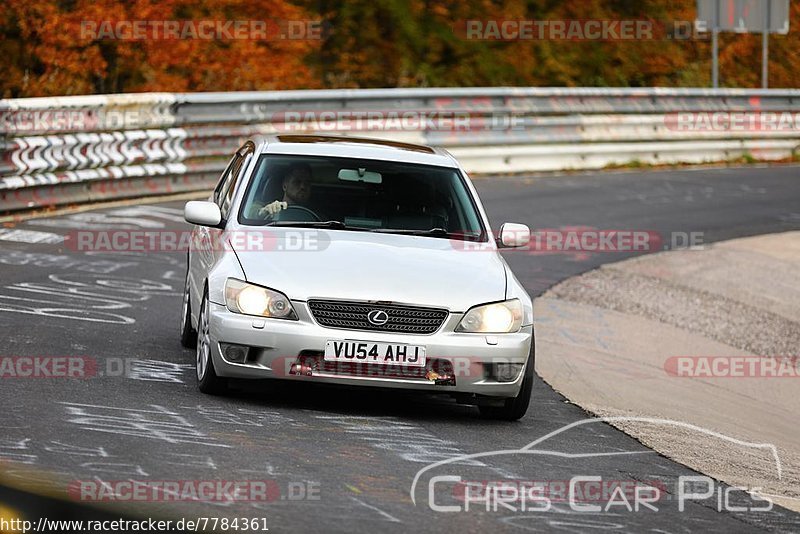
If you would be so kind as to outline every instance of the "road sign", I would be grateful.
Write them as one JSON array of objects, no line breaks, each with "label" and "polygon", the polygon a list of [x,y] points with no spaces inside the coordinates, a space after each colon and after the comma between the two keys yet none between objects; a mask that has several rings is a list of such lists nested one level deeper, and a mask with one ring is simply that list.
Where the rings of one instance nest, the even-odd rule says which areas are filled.
[{"label": "road sign", "polygon": [[770,33],[788,34],[789,28],[789,0],[698,0],[697,20],[710,30],[728,31],[742,33],[763,33],[766,25],[766,20],[770,20],[768,29]]},{"label": "road sign", "polygon": [[789,0],[697,0],[697,14],[696,25],[712,32],[712,84],[715,89],[719,86],[718,61],[718,32],[723,31],[742,33],[762,33],[762,88],[768,88],[768,49],[769,33],[787,34],[789,30]]}]

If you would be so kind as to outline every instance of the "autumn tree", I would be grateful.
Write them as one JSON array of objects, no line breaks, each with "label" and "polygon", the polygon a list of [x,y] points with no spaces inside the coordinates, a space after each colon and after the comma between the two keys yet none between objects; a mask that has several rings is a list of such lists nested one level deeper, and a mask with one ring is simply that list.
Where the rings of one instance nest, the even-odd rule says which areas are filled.
[{"label": "autumn tree", "polygon": [[319,85],[305,61],[306,56],[319,48],[322,43],[319,39],[284,39],[275,31],[267,32],[267,38],[221,39],[198,38],[121,40],[85,31],[87,23],[130,21],[228,21],[268,21],[272,31],[283,21],[300,21],[312,19],[300,8],[281,0],[137,0],[129,2],[105,0],[77,0],[71,3],[52,0],[4,0],[0,18],[3,33],[6,37],[0,44],[8,65],[1,81],[3,96],[24,96],[151,91],[260,90],[315,87]]},{"label": "autumn tree", "polygon": [[[4,63],[0,92],[4,97],[148,91],[210,91],[333,88],[456,86],[625,86],[709,87],[712,55],[708,33],[687,39],[675,38],[674,23],[690,26],[695,17],[695,0],[477,0],[128,0],[5,0],[0,5],[0,50]],[[81,34],[87,21],[136,21],[157,21],[318,21],[322,26],[321,38],[122,40]],[[657,30],[652,38],[625,40],[510,39],[468,39],[465,30],[466,21],[534,20],[539,21],[584,21],[589,19],[650,21]],[[760,87],[760,35],[723,33],[720,38],[720,76],[723,87]],[[792,2],[790,35],[770,37],[770,87],[797,87],[800,79],[800,2]]]}]

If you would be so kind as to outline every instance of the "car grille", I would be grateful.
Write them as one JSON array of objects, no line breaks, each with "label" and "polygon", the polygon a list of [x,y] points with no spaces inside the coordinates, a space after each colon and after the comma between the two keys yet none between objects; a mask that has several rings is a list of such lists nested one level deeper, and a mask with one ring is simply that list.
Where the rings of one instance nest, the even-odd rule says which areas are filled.
[{"label": "car grille", "polygon": [[[442,309],[385,304],[376,304],[322,300],[309,300],[308,305],[315,320],[322,326],[336,328],[416,334],[430,334],[437,331],[448,316],[448,310]],[[368,313],[376,310],[383,310],[388,316],[388,321],[382,325],[374,325],[368,319]]]},{"label": "car grille", "polygon": [[428,370],[424,367],[404,367],[381,364],[363,364],[344,362],[326,362],[322,361],[317,365],[316,372],[325,374],[347,376],[356,376],[378,378],[391,378],[411,380],[426,380]]}]

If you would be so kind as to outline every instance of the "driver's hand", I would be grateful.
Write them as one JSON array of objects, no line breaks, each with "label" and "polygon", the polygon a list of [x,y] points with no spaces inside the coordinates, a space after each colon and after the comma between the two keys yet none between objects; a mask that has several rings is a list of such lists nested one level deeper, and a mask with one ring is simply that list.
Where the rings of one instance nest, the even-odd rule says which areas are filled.
[{"label": "driver's hand", "polygon": [[282,210],[287,208],[288,206],[287,202],[279,201],[277,200],[263,207],[258,211],[258,215],[262,217],[268,216],[272,217],[278,213]]}]

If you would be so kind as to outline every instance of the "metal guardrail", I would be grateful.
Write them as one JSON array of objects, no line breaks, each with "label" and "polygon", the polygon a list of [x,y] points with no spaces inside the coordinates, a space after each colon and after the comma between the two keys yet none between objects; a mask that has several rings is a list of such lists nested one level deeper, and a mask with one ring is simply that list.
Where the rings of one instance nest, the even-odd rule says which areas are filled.
[{"label": "metal guardrail", "polygon": [[[640,88],[438,88],[214,93],[158,93],[0,100],[0,212],[147,195],[207,189],[214,184],[227,159],[246,137],[256,134],[288,132],[316,132],[379,137],[444,146],[456,156],[470,172],[487,174],[598,168],[635,162],[658,164],[722,161],[747,155],[766,160],[791,157],[800,143],[800,90],[727,90]],[[715,112],[775,113],[796,121],[788,126],[766,128],[760,123],[736,127],[683,128],[678,120]],[[410,128],[404,117],[417,118]]]}]

